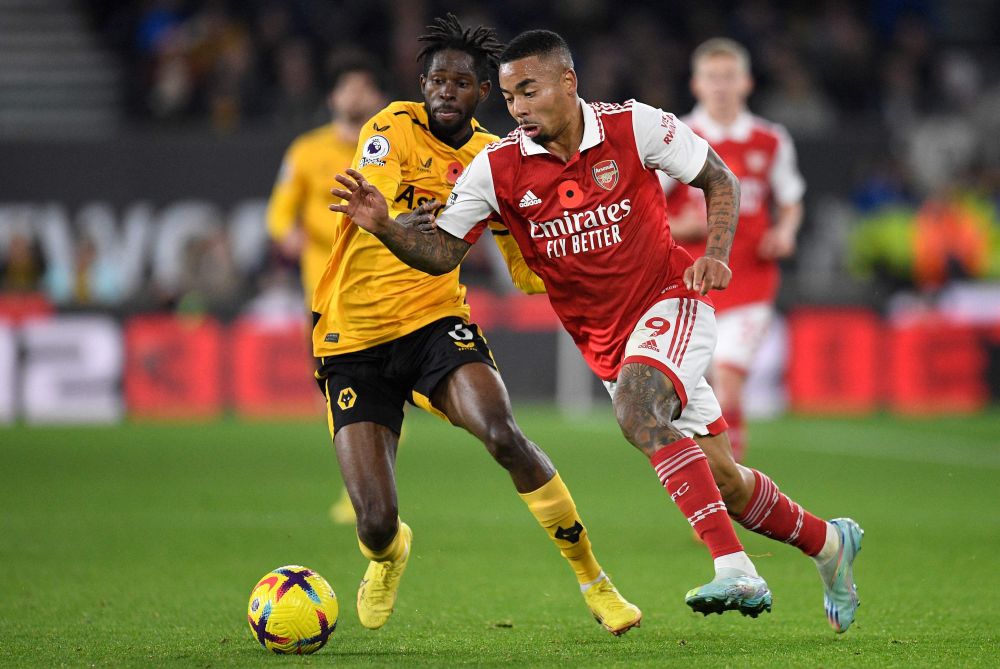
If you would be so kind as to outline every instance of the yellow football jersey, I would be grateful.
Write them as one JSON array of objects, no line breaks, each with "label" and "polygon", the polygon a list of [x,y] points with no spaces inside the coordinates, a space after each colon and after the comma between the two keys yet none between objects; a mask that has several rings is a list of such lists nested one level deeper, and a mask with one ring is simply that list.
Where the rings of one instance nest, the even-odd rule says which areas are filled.
[{"label": "yellow football jersey", "polygon": [[[355,226],[344,214],[330,214],[329,223],[335,238],[326,266],[313,297],[312,309],[316,322],[313,332],[314,355],[320,357],[356,351],[396,339],[445,316],[458,316],[468,321],[470,312],[465,300],[466,288],[459,283],[459,268],[441,276],[432,276],[403,264],[379,239]],[[366,124],[361,133],[353,164],[386,198],[391,216],[396,217],[433,198],[444,204],[463,169],[484,146],[498,139],[473,121],[474,134],[459,150],[440,142],[430,131],[424,103],[399,101],[390,104]],[[508,234],[496,237],[517,287],[526,292],[544,292],[543,283],[525,264],[522,256]]]},{"label": "yellow football jersey", "polygon": [[325,268],[336,233],[327,206],[338,200],[328,192],[334,184],[333,177],[352,165],[357,143],[341,140],[335,124],[327,124],[299,136],[286,152],[278,178],[272,191],[267,210],[267,227],[272,238],[281,240],[301,224],[306,237],[300,261],[300,270],[307,306],[311,304],[312,295]]}]

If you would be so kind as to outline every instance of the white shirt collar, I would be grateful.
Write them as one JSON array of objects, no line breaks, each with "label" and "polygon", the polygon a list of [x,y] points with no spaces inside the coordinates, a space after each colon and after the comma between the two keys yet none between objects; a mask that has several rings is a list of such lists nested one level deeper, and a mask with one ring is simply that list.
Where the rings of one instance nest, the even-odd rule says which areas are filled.
[{"label": "white shirt collar", "polygon": [[739,114],[732,124],[725,126],[712,119],[702,105],[696,105],[691,114],[692,124],[707,141],[714,143],[729,140],[740,142],[746,141],[751,135],[753,128],[753,116],[745,110]]},{"label": "white shirt collar", "polygon": [[[579,103],[582,108],[584,127],[582,140],[579,148],[580,152],[593,147],[603,141],[604,137],[603,124],[592,106],[586,103],[582,98],[578,98]],[[520,145],[522,155],[536,155],[548,152],[545,148],[522,133]]]}]

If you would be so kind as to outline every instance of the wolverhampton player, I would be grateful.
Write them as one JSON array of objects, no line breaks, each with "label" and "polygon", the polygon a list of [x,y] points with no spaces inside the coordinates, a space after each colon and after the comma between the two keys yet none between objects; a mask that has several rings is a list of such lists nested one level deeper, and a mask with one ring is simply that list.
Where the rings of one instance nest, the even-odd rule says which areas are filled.
[{"label": "wolverhampton player", "polygon": [[[590,611],[606,629],[617,636],[640,623],[641,611],[621,597],[595,560],[586,530],[569,493],[548,457],[522,434],[512,415],[509,398],[480,329],[470,322],[464,287],[458,282],[458,270],[434,277],[401,263],[376,237],[362,231],[342,214],[331,219],[336,236],[329,261],[314,296],[314,353],[320,360],[317,378],[328,399],[330,425],[341,471],[356,512],[360,550],[371,561],[358,590],[357,605],[360,622],[371,630],[383,626],[392,612],[400,579],[409,559],[413,534],[399,519],[395,480],[395,459],[405,400],[421,406],[474,434],[509,473],[517,491],[574,570]],[[369,196],[385,200],[393,214],[415,222],[427,214],[405,215],[429,199],[444,201],[466,166],[485,145],[497,139],[474,121],[473,113],[490,91],[489,75],[501,46],[490,28],[464,29],[451,14],[437,20],[423,40],[421,85],[424,103],[394,102],[371,119],[363,129],[355,161],[372,186]],[[516,284],[521,290],[540,291],[545,288],[527,266],[501,225],[492,224]]]},{"label": "wolverhampton player", "polygon": [[[334,199],[329,192],[330,176],[351,166],[362,125],[386,103],[385,96],[380,88],[378,72],[365,59],[343,61],[338,68],[327,101],[332,117],[331,122],[301,135],[291,145],[286,153],[269,201],[266,215],[268,231],[282,255],[299,263],[306,308],[311,304],[313,292],[325,267],[335,235],[327,207]],[[354,512],[345,490],[340,498],[331,508],[331,517],[337,523],[354,524]]]}]

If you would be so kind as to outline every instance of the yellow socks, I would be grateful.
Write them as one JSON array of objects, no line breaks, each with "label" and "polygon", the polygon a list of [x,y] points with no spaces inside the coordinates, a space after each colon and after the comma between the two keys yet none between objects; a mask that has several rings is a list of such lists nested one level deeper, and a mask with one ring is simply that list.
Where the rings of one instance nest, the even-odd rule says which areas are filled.
[{"label": "yellow socks", "polygon": [[380,551],[374,551],[364,544],[359,537],[358,543],[361,552],[368,560],[379,562],[395,562],[401,559],[405,554],[408,548],[406,540],[404,536],[404,532],[400,531],[402,525],[399,521],[397,528],[397,532],[390,544]]},{"label": "yellow socks", "polygon": [[548,534],[573,569],[580,584],[585,585],[595,582],[603,572],[592,552],[590,540],[579,516],[570,493],[557,472],[552,479],[538,489],[528,493],[519,494],[531,512]]}]

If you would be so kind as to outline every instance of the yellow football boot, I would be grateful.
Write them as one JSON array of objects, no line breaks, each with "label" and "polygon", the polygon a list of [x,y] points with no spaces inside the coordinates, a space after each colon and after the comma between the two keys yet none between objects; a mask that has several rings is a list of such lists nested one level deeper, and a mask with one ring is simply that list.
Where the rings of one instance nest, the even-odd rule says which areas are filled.
[{"label": "yellow football boot", "polygon": [[405,549],[400,560],[383,562],[371,561],[359,586],[357,598],[357,609],[360,623],[368,629],[378,629],[386,623],[392,613],[401,578],[408,562],[412,541],[412,532],[408,525],[401,522],[399,532],[403,533]]},{"label": "yellow football boot", "polygon": [[600,580],[588,588],[583,594],[585,601],[594,617],[603,627],[615,636],[620,636],[632,628],[640,626],[642,615],[640,609],[623,598],[606,575],[602,574]]}]

